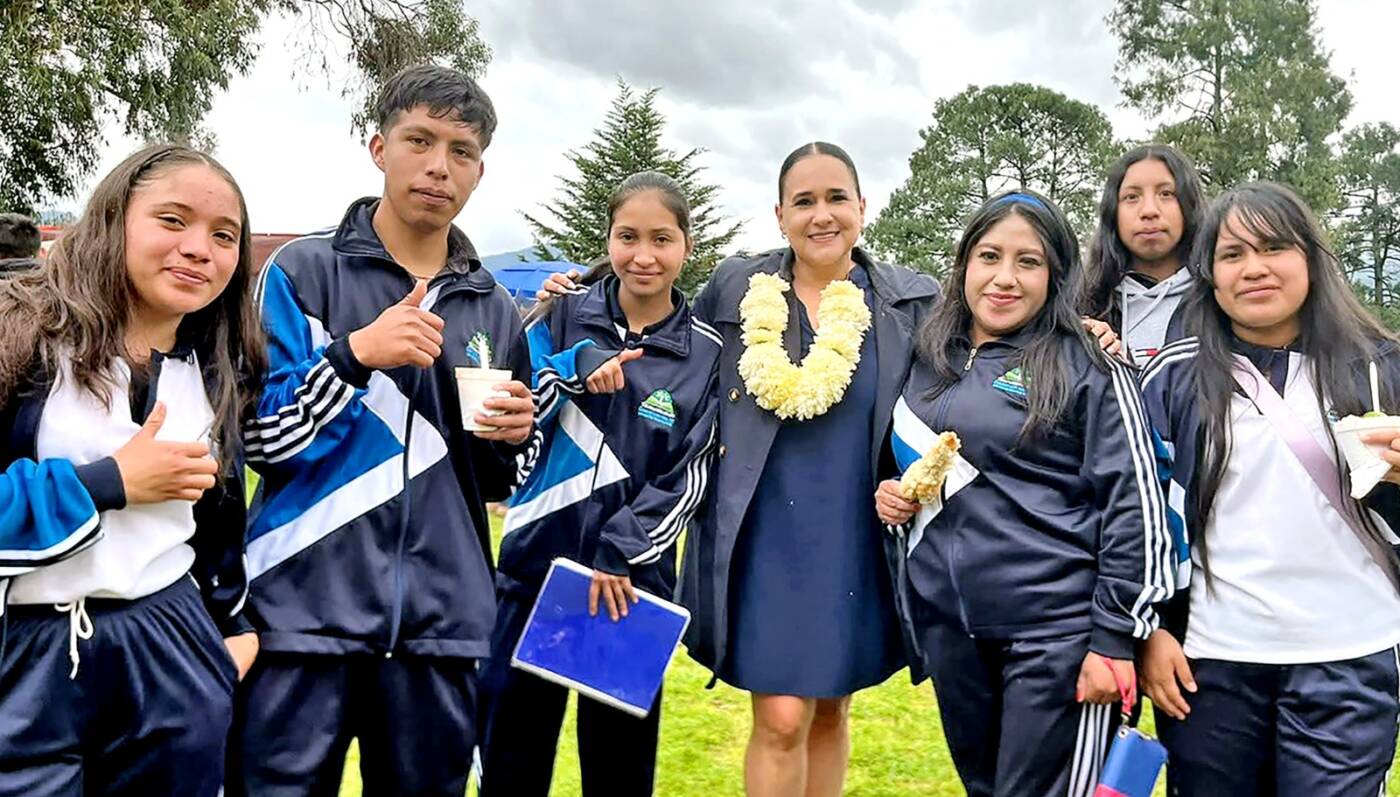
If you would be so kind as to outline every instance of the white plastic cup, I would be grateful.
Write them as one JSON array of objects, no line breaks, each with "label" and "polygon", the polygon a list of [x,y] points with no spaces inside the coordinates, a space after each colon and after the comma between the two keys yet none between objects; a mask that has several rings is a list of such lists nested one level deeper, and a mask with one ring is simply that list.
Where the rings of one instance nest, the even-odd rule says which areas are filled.
[{"label": "white plastic cup", "polygon": [[510,370],[471,367],[457,367],[455,369],[463,429],[470,432],[495,431],[498,427],[479,424],[475,419],[476,414],[491,416],[502,414],[500,410],[488,410],[483,407],[483,402],[489,397],[509,397],[511,393],[501,390],[493,390],[493,386],[514,380],[513,374]]},{"label": "white plastic cup", "polygon": [[1351,478],[1351,496],[1356,499],[1364,498],[1386,474],[1391,466],[1378,455],[1390,447],[1385,444],[1363,442],[1362,436],[1374,431],[1400,429],[1400,416],[1346,416],[1334,424],[1335,435],[1347,462]]}]

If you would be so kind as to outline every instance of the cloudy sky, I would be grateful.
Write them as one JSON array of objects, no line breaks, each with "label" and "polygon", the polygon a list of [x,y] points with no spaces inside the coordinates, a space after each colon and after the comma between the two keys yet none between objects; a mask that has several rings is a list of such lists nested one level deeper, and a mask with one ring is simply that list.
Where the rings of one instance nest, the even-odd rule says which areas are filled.
[{"label": "cloudy sky", "polygon": [[[458,220],[484,255],[529,245],[529,230],[519,215],[554,196],[567,150],[585,145],[607,111],[618,75],[637,87],[662,87],[659,104],[669,121],[665,143],[677,150],[702,146],[709,179],[719,185],[725,213],[746,222],[739,244],[755,250],[779,244],[772,212],[777,167],[788,151],[807,140],[824,139],[844,145],[857,160],[872,219],[907,174],[907,161],[936,101],[969,86],[1021,81],[1039,83],[1106,110],[1119,137],[1145,134],[1149,124],[1124,108],[1111,76],[1117,48],[1103,21],[1113,0],[828,0],[821,2],[730,0],[660,3],[650,0],[482,0],[468,4],[494,54],[483,83],[498,108],[500,126],[486,156],[486,176]],[[209,124],[219,139],[217,154],[238,178],[247,196],[255,232],[302,232],[336,223],[351,198],[378,193],[382,183],[361,141],[348,130],[352,109],[335,85],[305,70],[296,57],[296,26],[279,20],[265,27],[257,66],[215,101]],[[1400,25],[1400,3],[1384,0],[1320,0],[1319,26],[1335,72],[1349,79],[1356,104],[1348,124],[1385,120],[1400,124],[1400,93],[1394,81],[1393,34]],[[104,172],[137,145],[114,134],[105,149]]]}]

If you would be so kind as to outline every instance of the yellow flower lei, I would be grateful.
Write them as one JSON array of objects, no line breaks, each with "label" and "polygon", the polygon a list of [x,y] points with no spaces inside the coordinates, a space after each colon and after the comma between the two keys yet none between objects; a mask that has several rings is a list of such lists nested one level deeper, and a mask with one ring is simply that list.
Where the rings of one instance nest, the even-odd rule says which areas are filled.
[{"label": "yellow flower lei", "polygon": [[932,447],[906,470],[900,480],[901,493],[906,500],[927,503],[938,497],[942,485],[953,465],[961,444],[955,432],[943,432],[936,439]]},{"label": "yellow flower lei", "polygon": [[861,289],[847,280],[832,281],[821,291],[816,338],[800,366],[793,363],[783,345],[783,335],[787,327],[790,310],[782,294],[790,289],[789,282],[775,275],[760,273],[750,277],[749,287],[739,305],[742,337],[745,349],[738,362],[738,370],[747,390],[762,408],[772,411],[781,419],[805,420],[822,415],[843,398],[859,362],[863,338],[871,323],[871,316]]}]

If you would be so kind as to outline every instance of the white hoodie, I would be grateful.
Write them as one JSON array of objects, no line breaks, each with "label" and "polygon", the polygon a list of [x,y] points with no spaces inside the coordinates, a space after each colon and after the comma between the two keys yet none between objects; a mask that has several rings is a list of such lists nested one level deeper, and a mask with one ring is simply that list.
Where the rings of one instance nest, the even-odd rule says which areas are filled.
[{"label": "white hoodie", "polygon": [[1193,278],[1187,269],[1181,268],[1169,277],[1151,286],[1146,285],[1136,276],[1130,274],[1120,281],[1117,297],[1121,320],[1120,337],[1134,364],[1141,366],[1161,348],[1171,341],[1167,339],[1171,321]]}]

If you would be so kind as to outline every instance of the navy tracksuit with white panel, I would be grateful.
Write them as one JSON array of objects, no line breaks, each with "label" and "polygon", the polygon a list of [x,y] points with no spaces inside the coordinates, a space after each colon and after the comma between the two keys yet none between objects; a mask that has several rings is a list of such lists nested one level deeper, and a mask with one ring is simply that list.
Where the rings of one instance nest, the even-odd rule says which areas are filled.
[{"label": "navy tracksuit with white panel", "polygon": [[[670,600],[676,583],[676,543],[704,498],[716,447],[718,334],[693,316],[680,293],[673,290],[674,312],[639,334],[630,332],[617,301],[618,280],[610,275],[594,285],[557,299],[551,311],[528,329],[539,416],[534,451],[526,464],[529,474],[507,512],[497,580],[499,612],[490,660],[481,674],[484,708],[483,795],[547,795],[568,690],[510,666],[510,660],[549,565],[557,557],[565,557],[608,573],[629,576],[634,586]],[[577,736],[584,794],[648,795],[652,792],[660,708],[660,696],[648,717],[642,720],[588,698],[579,699]],[[614,394],[587,394],[583,380],[622,348],[640,348],[645,354],[624,366],[625,388]]]},{"label": "navy tracksuit with white panel", "polygon": [[271,256],[260,277],[258,296],[268,334],[270,367],[255,419],[244,428],[250,464],[262,477],[262,491],[246,536],[252,588],[243,620],[260,634],[263,651],[240,691],[233,743],[234,792],[261,796],[335,793],[349,739],[358,738],[366,793],[462,794],[476,741],[475,661],[488,656],[495,614],[486,501],[508,497],[525,447],[485,441],[462,429],[454,368],[477,364],[478,343],[485,345],[492,364],[529,383],[528,351],[517,307],[479,262],[465,234],[450,229],[446,267],[431,281],[421,306],[444,319],[442,355],[429,367],[372,371],[355,360],[347,338],[410,293],[415,281],[388,253],[372,228],[377,198],[354,202],[338,228],[291,241]]},{"label": "navy tracksuit with white panel", "polygon": [[1064,417],[1050,430],[1019,439],[1027,413],[1027,376],[1019,364],[1024,332],[974,348],[964,344],[957,362],[964,366],[956,381],[935,394],[936,378],[930,366],[916,361],[894,414],[890,448],[902,474],[942,431],[956,431],[963,447],[941,495],[896,532],[907,556],[901,583],[923,666],[932,675],[950,748],[964,785],[971,795],[1088,795],[1092,790],[1119,712],[1117,706],[1075,703],[1076,679],[1088,651],[1119,659],[1132,659],[1135,644],[1157,626],[1152,604],[1172,593],[1171,549],[1148,429],[1130,368],[1086,349],[1078,339],[1063,340],[1071,393]]},{"label": "navy tracksuit with white panel", "polygon": [[33,374],[27,390],[9,400],[0,418],[0,602],[5,616],[0,619],[0,795],[19,797],[176,794],[213,797],[221,787],[236,670],[222,639],[238,631],[234,617],[246,594],[242,547],[244,521],[241,455],[232,451],[224,479],[195,503],[176,501],[128,506],[120,471],[111,455],[138,431],[159,399],[168,407],[159,439],[177,441],[207,440],[211,411],[198,358],[189,348],[170,354],[153,353],[147,379],[133,379],[122,365],[115,368],[117,386],[106,408],[70,379]]},{"label": "navy tracksuit with white panel", "polygon": [[[1157,711],[1157,728],[1169,752],[1168,792],[1183,797],[1224,794],[1316,797],[1382,794],[1395,751],[1400,704],[1400,602],[1381,569],[1334,510],[1265,416],[1238,390],[1231,400],[1231,460],[1218,488],[1208,527],[1203,529],[1195,512],[1204,426],[1196,390],[1198,340],[1189,337],[1164,348],[1143,371],[1142,392],[1152,424],[1174,457],[1165,481],[1177,539],[1180,592],[1163,611],[1165,628],[1182,643],[1198,691],[1181,691],[1191,710],[1183,722]],[[1248,358],[1325,450],[1332,448],[1312,384],[1310,361],[1300,351],[1255,347],[1235,340],[1233,351]],[[1400,528],[1400,486],[1383,482],[1354,507],[1378,540],[1394,541],[1391,529]],[[1400,357],[1384,343],[1376,357],[1382,381],[1400,385]],[[1189,541],[1210,533],[1209,560],[1215,584],[1207,588],[1198,551],[1193,555]],[[1206,612],[1259,612],[1257,621],[1207,622]],[[1353,395],[1370,395],[1365,361],[1354,366]]]}]

